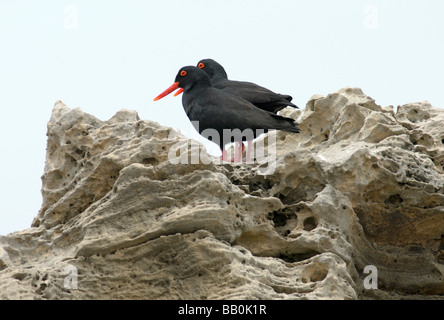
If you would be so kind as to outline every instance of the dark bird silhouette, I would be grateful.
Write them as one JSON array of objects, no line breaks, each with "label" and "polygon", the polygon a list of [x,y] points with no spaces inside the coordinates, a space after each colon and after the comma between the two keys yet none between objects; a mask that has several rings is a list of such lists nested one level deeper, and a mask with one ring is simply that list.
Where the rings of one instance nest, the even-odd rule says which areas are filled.
[{"label": "dark bird silhouette", "polygon": [[298,108],[295,104],[291,103],[292,97],[289,95],[278,94],[268,89],[251,82],[229,80],[226,71],[219,63],[212,59],[203,59],[197,64],[198,68],[202,69],[209,75],[212,86],[229,93],[243,98],[259,108],[271,112],[276,113],[288,106]]},{"label": "dark bird silhouette", "polygon": [[[272,129],[295,133],[299,133],[300,129],[294,119],[283,117],[271,112],[266,111],[255,106],[243,98],[233,95],[212,86],[209,75],[199,68],[192,66],[187,66],[180,69],[175,79],[175,83],[154,99],[156,101],[178,89],[183,90],[182,105],[188,117],[198,132],[207,139],[217,144],[222,151],[222,160],[229,161],[225,149],[225,145],[232,142],[237,142],[243,147],[242,141],[251,141],[260,134]],[[242,159],[234,159],[237,162]],[[239,155],[242,156],[242,150]]]}]

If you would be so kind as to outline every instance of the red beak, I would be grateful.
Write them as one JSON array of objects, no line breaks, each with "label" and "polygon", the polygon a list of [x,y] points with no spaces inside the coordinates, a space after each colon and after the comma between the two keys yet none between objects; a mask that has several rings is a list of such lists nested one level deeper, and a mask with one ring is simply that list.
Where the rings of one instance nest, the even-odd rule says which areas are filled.
[{"label": "red beak", "polygon": [[179,88],[179,90],[173,95],[176,96],[177,96],[181,94],[182,92],[183,94],[184,89],[183,88]]},{"label": "red beak", "polygon": [[167,89],[155,98],[154,97],[154,101],[156,101],[166,96],[176,90],[179,89],[179,82],[176,82]]}]

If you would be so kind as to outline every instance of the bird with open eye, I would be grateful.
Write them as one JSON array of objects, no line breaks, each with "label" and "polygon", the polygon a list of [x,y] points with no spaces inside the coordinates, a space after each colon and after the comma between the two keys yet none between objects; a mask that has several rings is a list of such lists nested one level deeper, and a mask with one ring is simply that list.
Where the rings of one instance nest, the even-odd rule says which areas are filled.
[{"label": "bird with open eye", "polygon": [[[219,146],[222,152],[222,160],[240,162],[242,158],[228,159],[225,149],[225,145],[232,142],[237,142],[242,148],[240,154],[242,157],[243,145],[242,141],[255,139],[257,132],[266,132],[272,129],[295,133],[299,133],[300,129],[294,119],[283,117],[276,114],[259,108],[241,97],[231,94],[212,86],[209,75],[201,69],[193,66],[187,66],[180,69],[172,85],[154,99],[156,101],[179,89],[178,93],[183,91],[182,104],[187,116],[198,132],[206,138],[210,140],[206,133],[212,133],[211,140]],[[242,135],[236,136],[230,136],[230,140],[225,138],[226,130],[232,132],[237,129],[242,132],[249,129],[253,132],[253,136],[247,137]],[[235,151],[235,155],[240,153]]]},{"label": "bird with open eye", "polygon": [[219,63],[212,59],[203,59],[197,63],[197,67],[203,70],[210,76],[211,83],[214,87],[243,98],[259,108],[271,112],[275,113],[287,107],[299,108],[291,102],[292,98],[290,95],[278,94],[268,89],[251,82],[229,80],[226,71]]}]

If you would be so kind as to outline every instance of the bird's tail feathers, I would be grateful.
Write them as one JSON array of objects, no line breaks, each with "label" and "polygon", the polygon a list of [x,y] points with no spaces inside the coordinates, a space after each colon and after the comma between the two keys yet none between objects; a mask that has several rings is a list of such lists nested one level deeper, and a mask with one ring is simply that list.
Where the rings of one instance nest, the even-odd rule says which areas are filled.
[{"label": "bird's tail feathers", "polygon": [[299,124],[294,120],[296,119],[280,116],[281,115],[272,114],[272,116],[280,121],[282,121],[286,124],[285,125],[279,129],[287,132],[300,133],[300,131]]},{"label": "bird's tail feathers", "polygon": [[291,102],[292,98],[292,96],[288,95],[282,95],[282,98],[287,101],[289,102],[285,104],[287,105],[286,106],[294,107],[295,108],[299,109],[299,107]]}]

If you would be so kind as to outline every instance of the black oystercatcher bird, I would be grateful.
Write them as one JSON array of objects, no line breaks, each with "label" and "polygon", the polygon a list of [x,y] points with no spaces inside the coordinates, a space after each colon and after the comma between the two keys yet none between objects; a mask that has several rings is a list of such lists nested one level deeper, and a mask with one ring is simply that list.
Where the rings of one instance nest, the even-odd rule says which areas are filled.
[{"label": "black oystercatcher bird", "polygon": [[[226,71],[219,63],[212,59],[203,59],[197,63],[197,67],[203,70],[210,76],[211,83],[214,87],[229,93],[243,98],[259,108],[271,112],[276,113],[289,106],[290,107],[298,108],[295,104],[291,103],[292,97],[289,95],[284,95],[276,93],[268,89],[251,82],[229,80]],[[247,157],[248,159],[250,156],[252,142],[248,140]]]},{"label": "black oystercatcher bird", "polygon": [[268,89],[251,82],[229,80],[226,71],[219,63],[212,59],[203,59],[196,65],[210,76],[211,84],[215,87],[224,91],[241,97],[253,104],[259,108],[271,112],[276,113],[288,106],[298,108],[295,104],[291,103],[292,97],[289,95],[284,95],[276,93]]},{"label": "black oystercatcher bird", "polygon": [[[154,99],[154,102],[179,89],[183,92],[182,103],[187,116],[201,135],[219,145],[222,151],[222,160],[229,161],[224,146],[229,143],[236,142],[243,146],[242,141],[248,140],[252,140],[259,134],[273,129],[296,133],[300,132],[298,125],[294,119],[284,117],[258,108],[249,102],[242,98],[228,93],[214,87],[211,84],[210,78],[206,72],[194,66],[187,66],[180,69],[175,79],[175,83]],[[235,157],[235,162],[241,161]],[[226,133],[230,133],[228,138]],[[242,150],[239,155],[242,156]]]}]

